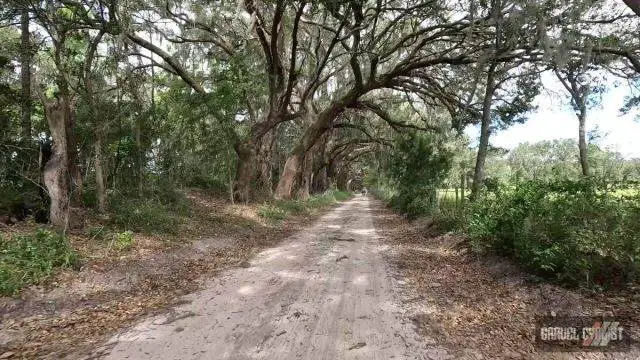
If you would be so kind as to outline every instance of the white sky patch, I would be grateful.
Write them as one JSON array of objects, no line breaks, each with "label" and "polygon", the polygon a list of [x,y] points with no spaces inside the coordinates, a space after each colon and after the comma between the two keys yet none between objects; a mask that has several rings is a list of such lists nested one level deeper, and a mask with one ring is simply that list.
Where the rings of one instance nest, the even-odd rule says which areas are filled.
[{"label": "white sky patch", "polygon": [[[570,106],[567,95],[559,81],[550,74],[544,74],[542,80],[545,90],[535,99],[539,109],[528,116],[529,120],[523,124],[517,124],[492,135],[490,142],[493,146],[512,149],[523,143],[533,143],[545,140],[572,138],[577,140],[578,132],[578,120]],[[626,115],[621,115],[619,111],[625,101],[625,97],[631,94],[631,90],[626,84],[615,88],[611,81],[608,90],[602,97],[602,105],[588,110],[587,131],[598,129],[602,137],[597,142],[601,147],[620,152],[625,158],[640,158],[640,142],[638,138],[640,134],[640,109],[636,109]],[[472,139],[472,146],[477,146],[479,131],[479,126],[468,126],[464,132]]]}]

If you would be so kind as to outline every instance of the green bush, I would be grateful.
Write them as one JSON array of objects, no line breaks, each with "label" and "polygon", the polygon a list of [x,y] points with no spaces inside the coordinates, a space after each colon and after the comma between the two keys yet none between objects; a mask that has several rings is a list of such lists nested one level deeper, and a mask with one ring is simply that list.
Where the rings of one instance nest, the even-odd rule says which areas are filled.
[{"label": "green bush", "polygon": [[373,188],[372,192],[375,197],[388,204],[390,204],[393,198],[397,195],[397,190],[389,183],[388,178],[380,177],[373,183],[372,188]]},{"label": "green bush", "polygon": [[395,140],[395,146],[391,157],[389,173],[390,180],[388,185],[396,188],[390,201],[393,208],[412,218],[420,216],[433,214],[437,207],[437,191],[451,167],[452,159],[452,154],[442,146],[442,140],[433,135],[420,133],[411,133],[402,136],[398,136]]},{"label": "green bush", "polygon": [[8,186],[0,186],[0,214],[9,214],[14,204],[18,203],[23,200],[20,195],[16,189]]},{"label": "green bush", "polygon": [[293,200],[283,200],[274,202],[274,206],[285,214],[287,213],[292,214],[301,214],[307,212],[307,207],[305,201]]},{"label": "green bush", "polygon": [[78,267],[79,263],[79,256],[71,247],[65,236],[51,231],[41,229],[31,234],[15,236],[9,239],[0,237],[0,293],[4,295],[12,295],[25,286],[30,284],[39,283],[51,276],[56,268]]},{"label": "green bush", "polygon": [[438,205],[438,210],[433,214],[434,222],[440,230],[449,231],[459,230],[463,228],[465,223],[465,211],[464,204],[460,198],[457,202],[455,196],[447,196],[448,194],[443,195],[445,196],[439,196]]},{"label": "green bush", "polygon": [[619,285],[636,279],[640,254],[640,196],[620,196],[618,191],[605,185],[585,180],[554,183],[531,181],[520,183],[511,188],[502,187],[500,191],[487,193],[484,197],[471,204],[466,214],[467,230],[474,249],[491,249],[513,257],[524,266],[537,274],[572,284],[599,285]]},{"label": "green bush", "polygon": [[124,232],[118,233],[114,235],[114,245],[117,250],[121,251],[125,251],[131,249],[134,244],[134,235],[132,231],[126,231]]},{"label": "green bush", "polygon": [[285,210],[282,209],[277,206],[270,204],[264,204],[259,207],[258,211],[258,215],[266,219],[280,221],[285,219],[287,215]]},{"label": "green bush", "polygon": [[175,234],[178,232],[183,221],[183,217],[188,213],[189,208],[185,198],[173,194],[174,198],[153,197],[146,199],[135,198],[113,197],[110,200],[111,215],[110,219],[111,225],[123,230],[130,230],[143,233],[164,233]]},{"label": "green bush", "polygon": [[96,207],[98,203],[98,199],[97,192],[95,188],[94,184],[88,183],[90,184],[86,184],[86,186],[83,190],[82,195],[82,204],[87,207]]}]

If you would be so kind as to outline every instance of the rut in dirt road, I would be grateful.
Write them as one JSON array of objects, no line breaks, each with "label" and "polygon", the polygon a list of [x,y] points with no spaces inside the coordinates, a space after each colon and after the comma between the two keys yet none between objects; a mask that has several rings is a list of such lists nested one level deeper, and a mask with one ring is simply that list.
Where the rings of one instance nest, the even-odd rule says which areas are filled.
[{"label": "rut in dirt road", "polygon": [[280,246],[261,252],[247,267],[228,271],[210,282],[203,291],[190,295],[185,302],[189,302],[168,315],[152,318],[115,337],[106,359],[390,359],[414,359],[439,358],[438,349],[428,349],[420,342],[411,322],[403,318],[393,296],[392,281],[381,253],[384,249],[375,230],[367,198],[357,197],[325,215],[313,226],[287,239]]}]

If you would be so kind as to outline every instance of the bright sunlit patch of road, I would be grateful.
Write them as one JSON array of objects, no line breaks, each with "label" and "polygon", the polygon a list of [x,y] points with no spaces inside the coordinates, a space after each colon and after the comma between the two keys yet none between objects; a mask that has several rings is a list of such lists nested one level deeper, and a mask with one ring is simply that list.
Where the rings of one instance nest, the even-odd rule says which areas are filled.
[{"label": "bright sunlit patch of road", "polygon": [[238,289],[238,293],[242,295],[250,295],[254,293],[254,289],[252,286],[246,285],[244,286],[243,286]]},{"label": "bright sunlit patch of road", "polygon": [[355,229],[349,230],[349,233],[357,235],[373,235],[375,234],[375,230],[372,228],[363,228],[361,229]]},{"label": "bright sunlit patch of road", "polygon": [[369,283],[368,276],[364,274],[354,277],[356,278],[353,280],[353,284],[358,285],[365,285]]}]

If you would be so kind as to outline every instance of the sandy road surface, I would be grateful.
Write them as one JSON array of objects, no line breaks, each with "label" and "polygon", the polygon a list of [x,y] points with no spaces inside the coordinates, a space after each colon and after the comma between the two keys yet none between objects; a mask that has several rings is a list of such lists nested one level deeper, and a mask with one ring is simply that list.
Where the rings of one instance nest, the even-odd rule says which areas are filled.
[{"label": "sandy road surface", "polygon": [[262,252],[251,263],[249,267],[231,270],[211,281],[204,290],[188,297],[183,305],[170,314],[149,319],[112,339],[113,345],[106,359],[331,359],[414,359],[447,358],[436,349],[430,349],[421,344],[410,321],[403,318],[394,299],[392,281],[381,253],[384,249],[374,228],[368,198],[356,197],[322,217],[315,225],[289,238],[279,246]]}]

